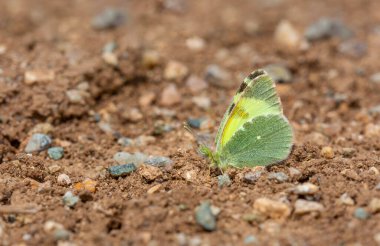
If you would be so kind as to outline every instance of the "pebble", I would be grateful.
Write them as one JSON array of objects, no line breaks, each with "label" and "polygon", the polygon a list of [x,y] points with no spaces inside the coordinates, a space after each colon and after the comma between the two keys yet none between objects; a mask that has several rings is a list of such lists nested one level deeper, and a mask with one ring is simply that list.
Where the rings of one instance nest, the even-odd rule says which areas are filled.
[{"label": "pebble", "polygon": [[245,237],[244,242],[245,245],[256,244],[258,244],[259,243],[257,238],[256,237],[252,235],[249,235]]},{"label": "pebble", "polygon": [[177,88],[177,87],[175,84],[171,84],[169,85],[163,89],[160,100],[160,105],[163,106],[172,106],[181,102],[181,95]]},{"label": "pebble", "polygon": [[197,76],[193,75],[190,75],[186,81],[186,85],[192,93],[197,94],[197,93],[205,90],[208,86],[207,82],[201,78]]},{"label": "pebble", "polygon": [[44,223],[43,228],[46,233],[50,233],[58,229],[64,229],[64,226],[61,224],[51,220],[49,220]]},{"label": "pebble", "polygon": [[39,133],[46,134],[52,133],[54,131],[54,127],[49,123],[40,123],[36,125],[29,131],[29,134]]},{"label": "pebble", "polygon": [[86,179],[85,181],[77,183],[74,185],[74,189],[77,191],[81,191],[83,190],[88,191],[92,193],[94,193],[96,190],[97,182],[93,180],[89,179]]},{"label": "pebble", "polygon": [[183,173],[182,172],[182,176],[186,181],[191,182],[195,182],[197,179],[197,173],[200,171],[193,169],[192,170],[188,170]]},{"label": "pebble", "polygon": [[64,149],[61,147],[52,147],[48,149],[48,154],[50,158],[54,160],[58,160],[62,158],[64,153]]},{"label": "pebble", "polygon": [[154,143],[156,142],[156,138],[152,136],[151,136],[142,135],[134,139],[134,145],[139,146],[148,146],[146,145]]},{"label": "pebble", "polygon": [[321,152],[321,156],[327,159],[333,159],[335,155],[333,149],[331,147],[327,146],[326,146],[322,148]]},{"label": "pebble", "polygon": [[289,178],[285,173],[281,172],[273,172],[275,173],[271,173],[268,175],[268,179],[273,180],[275,180],[281,183],[284,182],[286,182]]},{"label": "pebble", "polygon": [[343,23],[341,21],[325,17],[324,17],[313,23],[306,29],[304,36],[310,41],[314,41],[331,38],[332,37],[339,37],[343,39],[345,39],[350,38],[353,34],[353,32]]},{"label": "pebble", "polygon": [[50,147],[52,141],[50,137],[44,134],[38,133],[36,133],[32,135],[27,144],[25,148],[25,152],[28,153],[30,153],[42,151]]},{"label": "pebble", "polygon": [[[368,112],[371,114],[380,114],[380,105],[375,105],[377,106],[374,106],[370,108],[369,108]],[[379,81],[380,83],[380,80]]]},{"label": "pebble", "polygon": [[127,152],[117,152],[113,157],[114,160],[119,164],[128,164],[132,163],[137,167],[143,163],[147,160],[148,156],[144,154],[139,152],[132,154],[131,154]]},{"label": "pebble", "polygon": [[294,190],[294,193],[298,195],[314,195],[317,191],[318,193],[319,187],[311,183],[302,183],[304,184],[297,185]]},{"label": "pebble", "polygon": [[106,9],[93,18],[91,23],[93,28],[98,30],[102,30],[109,29],[117,27],[121,25],[125,22],[126,16],[123,12],[117,9],[111,8],[106,8]]},{"label": "pebble", "polygon": [[164,8],[174,12],[181,13],[185,12],[185,11],[187,7],[187,1],[185,0],[164,0],[163,2],[163,6]]},{"label": "pebble", "polygon": [[370,212],[373,213],[375,213],[380,212],[380,198],[372,198],[372,200],[370,202],[368,207]]},{"label": "pebble", "polygon": [[365,220],[369,218],[370,216],[370,214],[364,209],[366,208],[359,207],[355,209],[354,214],[355,218],[362,220]]},{"label": "pebble", "polygon": [[56,241],[60,241],[69,240],[71,234],[68,230],[64,229],[56,229],[54,232],[54,238]]},{"label": "pebble", "polygon": [[342,204],[346,205],[351,206],[355,205],[355,203],[353,199],[346,193],[344,193],[340,196],[339,200]]},{"label": "pebble", "polygon": [[289,167],[288,172],[289,170],[289,176],[294,179],[297,179],[301,177],[302,175],[301,171],[293,167]]},{"label": "pebble", "polygon": [[71,191],[67,191],[64,195],[62,199],[62,201],[64,205],[69,207],[71,208],[75,207],[75,206],[78,202],[79,201],[79,197],[74,195]]},{"label": "pebble", "polygon": [[342,152],[343,157],[347,158],[351,158],[355,155],[356,151],[356,149],[354,148],[344,148],[343,147]]},{"label": "pebble", "polygon": [[303,199],[297,199],[295,203],[295,208],[294,213],[298,215],[301,215],[316,212],[321,212],[324,210],[324,206],[320,203],[312,201],[308,201]]},{"label": "pebble", "polygon": [[368,48],[367,44],[359,41],[353,40],[347,40],[349,41],[342,42],[338,47],[338,51],[343,54],[347,55],[354,58],[360,58],[366,55],[367,53]]},{"label": "pebble", "polygon": [[379,171],[377,168],[372,166],[373,167],[370,167],[368,171],[372,174],[375,175],[379,175],[380,172]]},{"label": "pebble", "polygon": [[144,162],[144,164],[149,165],[156,167],[164,167],[169,165],[173,163],[173,162],[170,158],[161,156],[149,156]]},{"label": "pebble", "polygon": [[253,184],[259,180],[262,175],[262,173],[264,172],[260,171],[251,172],[253,171],[245,173],[243,177],[243,181],[246,183]]},{"label": "pebble", "polygon": [[123,146],[130,146],[134,145],[134,140],[130,138],[124,137],[122,137],[118,139],[117,143]]},{"label": "pebble", "polygon": [[49,172],[52,174],[56,173],[62,170],[62,167],[58,165],[52,165],[48,167]]},{"label": "pebble", "polygon": [[295,49],[299,48],[302,40],[302,38],[300,34],[288,20],[282,20],[277,26],[274,33],[274,38],[277,44],[286,49]]},{"label": "pebble", "polygon": [[232,81],[232,77],[231,74],[226,71],[215,64],[211,64],[206,67],[205,76],[205,80],[211,84],[218,87],[227,88],[232,87],[234,84],[230,81]]},{"label": "pebble", "polygon": [[380,125],[375,124],[371,123],[367,124],[365,128],[364,133],[366,137],[379,137],[380,135]]},{"label": "pebble", "polygon": [[147,50],[143,52],[142,59],[142,63],[144,67],[150,69],[155,67],[159,65],[161,61],[161,57],[159,53],[160,52],[158,52],[154,50]]},{"label": "pebble", "polygon": [[230,186],[232,182],[228,174],[222,174],[224,175],[220,175],[217,177],[218,183],[218,187],[221,188]]},{"label": "pebble", "polygon": [[187,120],[187,123],[191,128],[200,129],[201,127],[202,122],[206,119],[203,118],[191,118]]},{"label": "pebble", "polygon": [[148,189],[147,194],[152,194],[157,192],[162,186],[162,184],[158,184]]},{"label": "pebble", "polygon": [[164,73],[164,78],[168,80],[175,80],[180,81],[184,79],[188,74],[189,70],[185,65],[177,61],[169,61],[165,68]]},{"label": "pebble", "polygon": [[102,54],[102,58],[105,63],[112,66],[116,66],[120,63],[119,62],[118,58],[116,54],[111,52],[107,52]]},{"label": "pebble", "polygon": [[141,107],[145,107],[149,106],[153,103],[156,98],[156,94],[155,93],[150,91],[151,92],[144,92],[144,94],[140,97],[138,102]]},{"label": "pebble", "polygon": [[282,219],[286,218],[290,215],[291,211],[291,208],[286,204],[285,203],[267,198],[263,197],[265,198],[260,198],[256,199],[253,206],[254,210],[255,211],[264,216],[267,217],[274,219]]},{"label": "pebble", "polygon": [[378,73],[375,73],[370,76],[370,80],[372,83],[376,83],[380,84],[380,72],[376,72]]},{"label": "pebble", "polygon": [[209,202],[202,202],[195,210],[195,217],[196,221],[204,230],[209,231],[214,231],[216,228],[216,216],[212,213],[211,206]]},{"label": "pebble", "polygon": [[315,144],[321,146],[327,144],[329,140],[328,139],[326,136],[321,133],[317,132],[313,132],[305,136],[305,142],[309,142],[313,144]]},{"label": "pebble", "polygon": [[143,114],[140,111],[140,110],[134,107],[132,108],[125,110],[127,111],[122,112],[122,114],[121,116],[125,119],[131,122],[138,122],[144,118]]},{"label": "pebble", "polygon": [[62,174],[58,175],[57,179],[57,183],[62,186],[66,186],[71,184],[71,180],[69,176],[66,174]]},{"label": "pebble", "polygon": [[0,45],[0,55],[6,54],[5,53],[7,49],[7,47],[5,45],[1,44]]},{"label": "pebble", "polygon": [[87,94],[87,93],[81,90],[77,89],[69,89],[71,90],[67,90],[65,93],[70,103],[77,104],[83,104],[85,103],[84,96],[88,95]]},{"label": "pebble", "polygon": [[118,166],[112,166],[107,169],[111,176],[114,177],[122,177],[127,175],[132,172],[136,170],[136,166],[132,163],[128,163],[130,164],[116,165]]},{"label": "pebble", "polygon": [[244,31],[247,34],[252,36],[258,34],[259,30],[260,30],[260,26],[258,22],[253,20],[249,20],[245,21],[243,25]]},{"label": "pebble", "polygon": [[156,167],[149,165],[141,165],[141,166],[139,169],[139,173],[146,181],[151,182],[152,182],[157,179],[161,177],[162,177],[162,171],[157,167]]},{"label": "pebble", "polygon": [[263,68],[275,82],[280,83],[286,83],[291,82],[293,78],[292,75],[292,74],[288,68],[281,64],[272,64],[268,65]]},{"label": "pebble", "polygon": [[360,177],[354,170],[350,169],[345,169],[341,171],[341,174],[347,178],[357,181],[360,181],[361,179]]},{"label": "pebble", "polygon": [[26,71],[24,75],[24,80],[25,84],[31,85],[36,83],[39,82],[49,82],[54,80],[55,78],[55,72],[52,70],[28,70],[30,71]]},{"label": "pebble", "polygon": [[115,51],[117,47],[117,46],[116,42],[112,41],[110,42],[108,42],[103,46],[102,53],[111,53]]},{"label": "pebble", "polygon": [[211,101],[209,97],[201,96],[196,96],[192,98],[192,102],[197,106],[200,108],[205,109],[205,110],[209,109],[211,105]]},{"label": "pebble", "polygon": [[197,37],[191,37],[186,40],[186,46],[191,50],[196,51],[200,51],[204,49],[206,45],[206,43],[203,38]]}]

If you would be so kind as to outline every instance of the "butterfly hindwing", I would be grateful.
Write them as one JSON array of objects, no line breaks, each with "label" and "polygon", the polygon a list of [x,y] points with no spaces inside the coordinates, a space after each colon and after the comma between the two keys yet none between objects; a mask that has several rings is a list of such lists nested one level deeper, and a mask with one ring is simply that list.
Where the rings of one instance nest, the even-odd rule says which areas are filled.
[{"label": "butterfly hindwing", "polygon": [[220,163],[221,167],[225,167],[227,165],[231,165],[237,167],[266,165],[278,162],[285,159],[289,155],[292,144],[292,129],[287,119],[281,114],[268,114],[255,117],[244,124],[232,137],[225,146],[220,154]]},{"label": "butterfly hindwing", "polygon": [[282,114],[281,104],[276,92],[274,82],[266,72],[262,70],[257,70],[249,75],[244,81],[240,87],[237,94],[235,96],[233,101],[227,110],[218,131],[216,140],[217,152],[221,152],[226,144],[228,143],[234,134],[243,124],[260,115],[275,114]]}]

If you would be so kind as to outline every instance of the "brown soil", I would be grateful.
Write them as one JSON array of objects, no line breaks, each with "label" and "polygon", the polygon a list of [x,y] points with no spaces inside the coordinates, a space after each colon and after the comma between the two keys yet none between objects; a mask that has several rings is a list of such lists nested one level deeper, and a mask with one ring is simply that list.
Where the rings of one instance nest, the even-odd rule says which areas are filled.
[{"label": "brown soil", "polygon": [[[52,220],[63,225],[71,233],[68,241],[80,245],[179,245],[178,235],[185,234],[191,246],[199,236],[200,245],[243,245],[247,236],[253,235],[261,245],[376,245],[380,239],[380,213],[372,213],[368,219],[360,220],[354,216],[355,209],[362,206],[366,209],[373,198],[380,197],[380,191],[375,188],[380,181],[379,172],[380,132],[378,115],[369,112],[370,108],[379,104],[380,85],[369,81],[370,76],[378,70],[380,36],[372,31],[380,21],[380,2],[375,0],[306,1],[300,0],[267,1],[227,0],[187,1],[183,11],[165,8],[162,1],[117,0],[107,1],[89,1],[4,0],[0,2],[0,44],[7,48],[0,56],[0,206],[39,205],[40,211],[28,214],[0,212],[0,241],[2,245],[52,245],[57,243],[52,235],[43,228],[46,221]],[[296,137],[294,151],[284,163],[267,168],[263,176],[254,184],[244,183],[240,177],[248,170],[228,170],[233,181],[231,186],[220,189],[217,182],[218,170],[210,169],[207,161],[197,154],[195,139],[182,128],[182,123],[190,118],[206,117],[215,122],[210,129],[200,131],[215,133],[221,118],[243,75],[271,63],[283,63],[292,71],[292,83],[279,84],[278,88],[286,114],[293,126]],[[355,39],[368,44],[368,54],[358,59],[338,52],[339,39],[333,38],[312,43],[308,50],[292,51],[278,47],[273,38],[274,29],[281,20],[288,19],[300,33],[321,16],[332,16],[340,19],[355,32]],[[286,199],[292,208],[298,197],[288,190],[302,182],[310,182],[321,188],[311,199],[324,205],[325,211],[301,216],[293,214],[284,220],[245,221],[244,216],[252,212],[256,198]],[[207,65],[215,63],[232,73],[235,83],[231,88],[210,86],[198,94],[211,98],[211,106],[208,111],[193,105],[191,93],[185,83],[186,79],[170,82],[163,75],[166,63],[171,60],[181,61],[191,73],[202,77]],[[113,155],[119,151],[135,152],[170,157],[174,164],[163,171],[163,176],[148,183],[138,171],[124,178],[113,178],[105,174],[105,168],[114,165]],[[50,159],[45,151],[27,156],[24,149],[33,128],[40,123],[50,123],[55,128],[49,133],[55,146],[65,146],[64,159],[56,161]],[[57,183],[57,175],[66,173],[74,184],[90,178],[98,182],[90,201],[82,200],[72,209],[65,208],[61,201],[64,192],[74,189],[73,185],[63,186]],[[94,30],[91,26],[91,18],[109,6],[128,10],[128,19],[125,24],[110,30]],[[213,205],[221,209],[214,232],[206,232],[195,221],[194,210],[203,200],[210,200]],[[54,81],[24,84],[24,72],[35,69],[55,71]],[[181,96],[180,102],[172,106],[160,106],[160,92],[171,83],[175,83]],[[118,67],[105,64],[101,55],[103,46],[112,40],[117,43]],[[154,136],[155,140],[142,146],[124,147],[117,143],[117,135],[134,138],[142,135]],[[83,103],[71,103],[66,95],[67,90],[73,89],[85,80],[90,86]],[[159,65],[151,69],[144,67],[140,59],[145,50],[156,50],[160,55]],[[289,175],[289,167],[297,168],[302,174],[282,183],[267,178],[271,172],[281,171]],[[186,38],[200,36],[206,41],[206,48],[198,53],[186,47]],[[155,125],[159,120],[174,126],[173,130],[159,135],[154,135]],[[144,118],[134,121],[126,120],[122,113],[138,107]],[[98,114],[113,127],[113,134],[102,131],[94,118]],[[156,98],[151,106],[141,106],[138,100],[148,92],[154,92]],[[247,20],[259,23],[259,30],[251,36],[243,30]],[[325,159],[320,153],[323,146],[332,146],[335,158]],[[345,192],[355,201],[353,206],[340,204],[337,200]],[[156,115],[157,108],[167,108],[175,112],[174,116]],[[194,169],[197,177],[187,181],[183,174]],[[222,48],[228,51],[226,58],[218,59],[217,54]],[[147,194],[148,189],[160,183],[160,188],[152,194]],[[356,172],[357,176],[341,174],[346,169]],[[354,154],[347,156],[344,148],[354,148]],[[48,168],[58,164],[61,169],[55,173]],[[344,100],[337,100],[339,95],[345,95]]]}]

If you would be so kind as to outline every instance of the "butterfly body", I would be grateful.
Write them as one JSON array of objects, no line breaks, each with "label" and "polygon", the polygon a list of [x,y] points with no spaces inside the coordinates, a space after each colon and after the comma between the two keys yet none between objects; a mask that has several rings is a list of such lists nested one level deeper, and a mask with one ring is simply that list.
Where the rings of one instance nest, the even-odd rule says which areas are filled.
[{"label": "butterfly body", "polygon": [[293,136],[292,129],[287,119],[283,114],[280,100],[276,92],[274,82],[264,70],[257,70],[252,73],[243,81],[226,112],[221,123],[215,140],[216,150],[217,151],[213,152],[205,146],[201,147],[201,152],[208,156],[214,164],[222,168],[229,166],[241,167],[273,164],[282,160],[286,159],[290,152]]}]

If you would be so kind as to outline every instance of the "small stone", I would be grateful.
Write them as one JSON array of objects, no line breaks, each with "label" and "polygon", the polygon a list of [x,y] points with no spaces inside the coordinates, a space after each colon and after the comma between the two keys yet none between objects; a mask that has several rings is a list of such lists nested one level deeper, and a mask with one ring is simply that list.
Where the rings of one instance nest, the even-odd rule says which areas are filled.
[{"label": "small stone", "polygon": [[119,62],[118,59],[117,55],[115,53],[107,52],[102,54],[102,59],[105,60],[103,61],[109,65],[113,66],[117,66]]},{"label": "small stone", "polygon": [[0,45],[0,55],[6,54],[5,53],[7,49],[7,47],[5,45],[1,44]]},{"label": "small stone", "polygon": [[157,179],[161,177],[162,177],[162,171],[157,167],[156,167],[149,165],[141,165],[140,169],[139,170],[140,175],[147,181],[150,182],[152,182]]},{"label": "small stone", "polygon": [[149,165],[156,167],[164,167],[169,165],[172,164],[173,161],[170,158],[161,156],[149,156],[144,162],[144,164]]},{"label": "small stone", "polygon": [[183,0],[164,0],[163,3],[163,7],[168,10],[179,13],[183,13],[186,9],[187,5],[187,1]]},{"label": "small stone", "polygon": [[172,106],[181,102],[181,97],[180,93],[177,89],[176,85],[172,84],[171,84],[164,88],[164,89],[161,95],[160,104],[160,105],[165,106]]},{"label": "small stone", "polygon": [[318,193],[319,187],[311,183],[305,183],[303,184],[297,185],[294,190],[294,193],[298,195],[314,195],[317,191]]},{"label": "small stone", "polygon": [[133,122],[137,122],[143,119],[144,118],[142,113],[141,113],[139,109],[135,108],[131,108],[122,113],[122,117],[127,120]]},{"label": "small stone", "polygon": [[157,192],[162,186],[162,184],[158,184],[148,189],[147,194],[152,194]]},{"label": "small stone", "polygon": [[116,165],[118,166],[112,166],[107,169],[111,176],[114,177],[122,177],[127,175],[132,172],[136,170],[136,166],[132,163],[128,163],[130,164]]},{"label": "small stone", "polygon": [[319,213],[323,211],[324,210],[324,206],[321,204],[317,202],[304,200],[305,199],[297,199],[295,203],[295,208],[294,213],[298,215],[301,215],[315,212]]},{"label": "small stone", "polygon": [[317,132],[313,132],[305,136],[305,142],[309,142],[313,144],[319,145],[320,146],[324,145],[328,143],[328,138],[324,135],[321,133]]},{"label": "small stone", "polygon": [[310,41],[314,41],[331,38],[332,37],[339,37],[343,39],[347,39],[353,35],[352,31],[345,25],[341,21],[332,19],[324,17],[309,26],[305,32],[305,37]]},{"label": "small stone", "polygon": [[256,199],[253,206],[254,210],[255,211],[261,215],[267,217],[274,219],[283,219],[287,218],[290,214],[291,212],[291,208],[286,204],[282,202],[273,200],[268,198],[259,198],[257,199]]},{"label": "small stone", "polygon": [[360,58],[366,55],[368,47],[367,44],[364,43],[359,41],[353,40],[349,40],[339,44],[338,49],[339,52],[348,56],[355,58]]},{"label": "small stone", "polygon": [[195,210],[195,217],[196,221],[204,230],[209,231],[214,231],[216,228],[216,218],[213,214],[211,208],[211,206],[209,202],[202,202]]},{"label": "small stone", "polygon": [[286,49],[295,49],[299,48],[302,40],[302,38],[300,34],[288,20],[282,20],[277,26],[275,30],[274,37],[275,41],[282,47]]},{"label": "small stone", "polygon": [[259,23],[256,21],[252,20],[248,20],[244,22],[244,26],[243,27],[246,34],[250,35],[254,35],[258,34],[260,27]]},{"label": "small stone", "polygon": [[155,67],[159,65],[161,61],[161,57],[159,53],[157,51],[153,50],[145,50],[142,56],[142,63],[144,67],[150,69]]},{"label": "small stone", "polygon": [[56,241],[69,240],[71,234],[68,230],[64,229],[56,229],[54,232],[54,238]]},{"label": "small stone", "polygon": [[341,174],[347,178],[357,181],[360,181],[361,179],[360,177],[354,170],[350,169],[345,169],[341,171]]},{"label": "small stone", "polygon": [[193,38],[188,38],[186,41],[186,46],[191,50],[196,51],[200,51],[204,49],[206,45],[205,40],[199,37],[191,37]]},{"label": "small stone", "polygon": [[289,179],[287,175],[285,173],[281,172],[273,172],[275,173],[271,173],[268,175],[268,179],[273,180],[275,180],[281,183],[284,182],[285,182]]},{"label": "small stone", "polygon": [[187,75],[189,71],[187,67],[183,64],[177,61],[169,61],[164,71],[164,78],[168,80],[175,80],[180,81],[184,79]]},{"label": "small stone", "polygon": [[119,164],[124,164],[133,163],[132,158],[134,157],[132,157],[133,155],[129,153],[125,152],[118,152],[114,154],[113,159]]},{"label": "small stone", "polygon": [[52,70],[29,70],[31,71],[26,71],[24,75],[24,80],[25,84],[31,85],[36,83],[39,82],[49,82],[54,80],[55,78],[55,72]]},{"label": "small stone", "polygon": [[134,139],[134,144],[137,146],[146,146],[148,145],[156,142],[156,138],[152,136],[148,136],[142,135]]},{"label": "small stone", "polygon": [[71,180],[69,176],[65,174],[62,174],[58,175],[57,179],[57,183],[62,186],[66,186],[71,184]]},{"label": "small stone", "polygon": [[109,42],[105,44],[102,50],[103,53],[111,53],[115,51],[117,47],[117,46],[116,42],[112,41],[113,42]]},{"label": "small stone", "polygon": [[370,212],[373,213],[375,213],[380,212],[380,199],[378,198],[372,198],[372,200],[370,202],[368,207]]},{"label": "small stone", "polygon": [[254,236],[253,235],[249,235],[245,237],[244,242],[245,245],[257,244],[259,243],[258,239]]},{"label": "small stone", "polygon": [[117,9],[111,8],[107,8],[92,19],[92,28],[100,30],[109,29],[117,27],[121,25],[125,22],[126,16],[123,12]]},{"label": "small stone", "polygon": [[380,245],[380,233],[376,233],[374,236],[374,241],[378,244],[376,245]]},{"label": "small stone", "polygon": [[245,173],[243,177],[243,181],[246,183],[253,184],[257,182],[260,178],[261,177],[263,172],[261,171],[257,171],[253,172],[249,172]]},{"label": "small stone", "polygon": [[117,142],[119,142],[117,143],[123,146],[130,146],[134,145],[134,140],[130,138],[124,137],[120,137],[122,138],[119,138]]},{"label": "small stone", "polygon": [[[380,113],[380,105],[375,105],[377,106],[374,106],[370,108],[369,108],[368,112],[371,114],[375,115],[379,115]],[[380,75],[379,78],[380,79]],[[380,80],[379,81],[380,84]]]},{"label": "small stone", "polygon": [[139,99],[139,104],[141,107],[145,107],[149,106],[153,103],[156,98],[156,96],[154,92],[145,92]]},{"label": "small stone", "polygon": [[40,133],[44,134],[48,134],[53,132],[54,131],[54,127],[49,123],[40,123],[36,125],[29,131],[28,135],[29,134]]},{"label": "small stone", "polygon": [[203,118],[191,118],[187,120],[187,124],[192,128],[199,129],[201,128],[201,125],[204,120]]},{"label": "small stone", "polygon": [[192,93],[196,94],[200,92],[205,90],[208,86],[207,82],[201,78],[197,76],[193,75],[192,75],[187,79],[186,84],[186,85]]},{"label": "small stone", "polygon": [[293,167],[289,167],[288,172],[289,170],[289,176],[294,179],[297,179],[301,177],[302,175],[301,171]]},{"label": "small stone", "polygon": [[159,121],[154,122],[154,128],[153,135],[163,135],[163,134],[171,131],[175,128],[171,125],[167,124],[162,121],[159,120]]},{"label": "small stone", "polygon": [[56,230],[59,229],[64,229],[64,226],[61,224],[51,220],[49,220],[45,222],[43,228],[46,233],[51,233]]},{"label": "small stone", "polygon": [[62,201],[64,205],[69,207],[71,208],[75,207],[75,206],[78,202],[79,201],[79,197],[74,195],[73,194],[71,191],[67,191],[64,195],[62,199]]},{"label": "small stone", "polygon": [[25,148],[25,152],[28,153],[30,153],[42,151],[50,147],[52,141],[50,137],[44,134],[38,133],[36,133],[32,135]]},{"label": "small stone", "polygon": [[340,197],[339,199],[340,203],[344,204],[345,205],[351,206],[355,205],[355,203],[353,199],[346,193],[343,193]]},{"label": "small stone", "polygon": [[379,171],[376,167],[370,167],[369,170],[370,173],[374,175],[379,175],[380,172]]},{"label": "small stone", "polygon": [[366,137],[379,137],[380,135],[380,125],[371,123],[370,123],[368,124],[367,124],[365,128],[364,133]]},{"label": "small stone", "polygon": [[212,84],[212,85],[224,88],[228,88],[233,86],[233,83],[231,83],[231,76],[228,72],[218,66],[219,65],[212,64],[206,67],[205,76],[205,80]]},{"label": "small stone", "polygon": [[373,83],[378,83],[379,85],[380,81],[380,72],[378,72],[370,76],[370,81]]},{"label": "small stone", "polygon": [[58,165],[52,165],[48,167],[49,172],[52,174],[56,173],[62,170],[62,167]]},{"label": "small stone", "polygon": [[198,171],[194,169],[186,171],[182,174],[182,176],[186,181],[192,182],[196,182],[194,181],[196,180]]},{"label": "small stone", "polygon": [[50,158],[54,160],[58,160],[62,158],[64,153],[64,149],[61,147],[52,147],[48,149],[48,154]]},{"label": "small stone", "polygon": [[274,81],[278,83],[287,83],[292,81],[292,74],[288,68],[281,64],[271,64],[267,66],[266,66],[263,68]]},{"label": "small stone", "polygon": [[77,191],[81,191],[85,190],[90,192],[93,193],[96,191],[96,187],[97,183],[96,181],[90,179],[86,179],[85,181],[77,183],[74,185],[74,189]]},{"label": "small stone", "polygon": [[354,148],[344,148],[343,147],[342,152],[343,157],[347,158],[351,158],[355,155],[356,151],[356,149]]},{"label": "small stone", "polygon": [[210,98],[202,96],[196,96],[192,98],[192,102],[197,106],[200,108],[205,109],[205,110],[209,109],[211,105],[211,101]]},{"label": "small stone", "polygon": [[74,89],[70,89],[72,90],[68,90],[65,92],[67,97],[70,102],[70,103],[77,104],[83,104],[85,103],[85,99],[84,98],[87,94],[88,93],[81,91],[83,90]]},{"label": "small stone", "polygon": [[366,208],[358,207],[360,208],[356,208],[354,212],[355,219],[356,218],[361,220],[365,220],[369,218],[370,216],[370,214],[364,209]]},{"label": "small stone", "polygon": [[232,182],[228,174],[222,174],[224,175],[220,175],[217,177],[218,181],[218,187],[221,188],[230,186]]},{"label": "small stone", "polygon": [[333,159],[335,155],[333,149],[331,147],[327,146],[326,146],[322,148],[321,152],[321,156],[327,159]]}]

